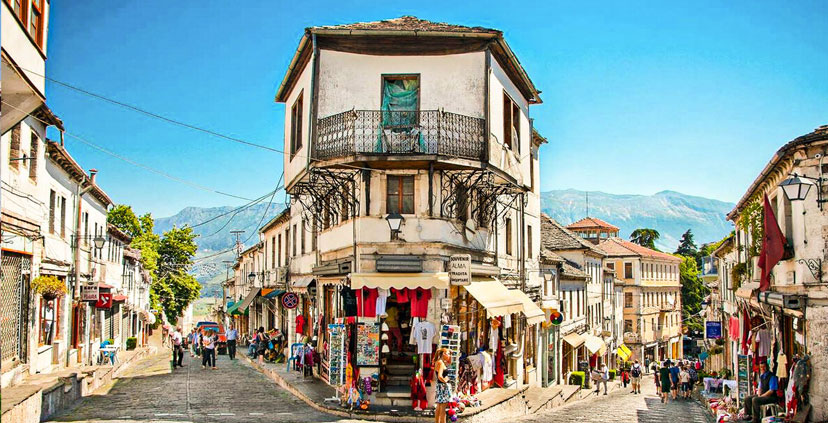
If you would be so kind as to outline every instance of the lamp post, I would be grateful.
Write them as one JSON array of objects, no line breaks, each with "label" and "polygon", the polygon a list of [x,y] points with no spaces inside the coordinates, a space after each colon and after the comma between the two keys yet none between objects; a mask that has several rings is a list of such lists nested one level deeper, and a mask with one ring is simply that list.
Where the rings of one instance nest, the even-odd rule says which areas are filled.
[{"label": "lamp post", "polygon": [[391,240],[399,239],[399,235],[402,224],[404,220],[404,218],[400,213],[394,212],[386,216],[386,220],[388,224],[391,231]]},{"label": "lamp post", "polygon": [[[804,201],[812,187],[816,186],[817,195],[816,202],[821,212],[823,210],[823,206],[828,200],[822,198],[822,194],[823,182],[826,182],[826,178],[822,174],[821,160],[819,169],[820,173],[819,177],[813,178],[802,175],[794,174],[780,183],[780,185],[789,201],[793,202],[800,201]],[[818,283],[822,283],[823,272],[822,271],[822,258],[813,259],[809,258],[797,259],[797,262],[806,266]],[[815,156],[820,159],[823,157],[820,153]],[[807,237],[802,241],[807,244]],[[803,216],[805,212],[803,208]]]}]

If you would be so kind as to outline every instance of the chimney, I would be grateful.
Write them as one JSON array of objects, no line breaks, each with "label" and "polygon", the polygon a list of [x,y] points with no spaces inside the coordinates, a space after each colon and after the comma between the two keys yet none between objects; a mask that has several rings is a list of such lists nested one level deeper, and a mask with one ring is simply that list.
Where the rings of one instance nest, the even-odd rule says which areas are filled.
[{"label": "chimney", "polygon": [[64,133],[64,131],[60,131],[60,145],[62,148],[65,144]]},{"label": "chimney", "polygon": [[90,177],[90,181],[93,186],[96,184],[96,175],[98,171],[94,168],[89,170]]}]

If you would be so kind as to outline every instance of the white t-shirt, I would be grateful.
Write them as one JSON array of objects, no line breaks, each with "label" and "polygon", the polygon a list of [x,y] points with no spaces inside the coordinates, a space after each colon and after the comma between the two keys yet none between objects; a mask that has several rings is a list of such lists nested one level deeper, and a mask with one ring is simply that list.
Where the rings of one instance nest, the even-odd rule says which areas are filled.
[{"label": "white t-shirt", "polygon": [[433,323],[426,321],[420,321],[413,326],[410,337],[409,344],[416,344],[418,349],[418,354],[432,354],[432,342],[436,332],[436,328]]},{"label": "white t-shirt", "polygon": [[181,345],[182,341],[182,336],[180,332],[176,330],[173,334],[172,337],[174,346],[175,345]]}]

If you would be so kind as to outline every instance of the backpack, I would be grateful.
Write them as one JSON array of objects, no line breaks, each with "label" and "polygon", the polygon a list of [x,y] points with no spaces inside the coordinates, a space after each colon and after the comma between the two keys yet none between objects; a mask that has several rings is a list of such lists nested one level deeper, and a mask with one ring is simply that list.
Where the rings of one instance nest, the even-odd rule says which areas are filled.
[{"label": "backpack", "polygon": [[695,369],[691,368],[688,371],[690,377],[691,383],[695,384],[698,380],[698,375]]},{"label": "backpack", "polygon": [[636,378],[641,376],[641,371],[640,366],[632,366],[631,371],[631,376]]}]

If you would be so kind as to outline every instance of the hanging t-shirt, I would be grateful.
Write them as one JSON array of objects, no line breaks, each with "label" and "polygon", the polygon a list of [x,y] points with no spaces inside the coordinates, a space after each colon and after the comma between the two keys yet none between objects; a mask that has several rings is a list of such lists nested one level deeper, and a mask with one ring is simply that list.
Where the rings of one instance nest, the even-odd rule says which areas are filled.
[{"label": "hanging t-shirt", "polygon": [[386,309],[387,299],[389,295],[389,289],[379,288],[377,289],[376,308],[376,315],[381,315],[386,314]]},{"label": "hanging t-shirt", "polygon": [[420,321],[413,326],[410,336],[409,344],[416,344],[418,349],[418,354],[432,354],[432,341],[436,333],[436,328],[433,323],[426,321]]},{"label": "hanging t-shirt", "polygon": [[409,291],[409,297],[411,305],[411,317],[426,318],[428,313],[428,304],[431,298],[431,289],[418,288],[414,290]]},{"label": "hanging t-shirt", "polygon": [[304,333],[304,329],[305,319],[303,315],[302,314],[298,314],[295,319],[296,329],[296,333],[298,334],[302,334]]},{"label": "hanging t-shirt", "polygon": [[757,332],[756,337],[756,341],[758,344],[758,357],[768,357],[771,352],[771,341],[772,343],[771,332],[767,329],[762,329]]},{"label": "hanging t-shirt", "polygon": [[355,291],[357,294],[357,315],[364,317],[376,317],[376,306],[378,291],[376,288],[362,288]]},{"label": "hanging t-shirt", "polygon": [[499,332],[498,328],[492,327],[491,327],[489,331],[489,349],[496,351],[497,347],[499,343]]},{"label": "hanging t-shirt", "polygon": [[503,328],[506,329],[510,328],[512,324],[511,318],[511,314],[507,314],[503,316]]},{"label": "hanging t-shirt", "polygon": [[407,288],[397,289],[396,288],[392,288],[392,292],[395,294],[397,302],[401,304],[403,303],[407,303],[409,300],[409,293]]},{"label": "hanging t-shirt", "polygon": [[340,293],[342,299],[343,309],[346,317],[350,317],[357,316],[357,303],[356,292],[349,287],[342,286]]}]

